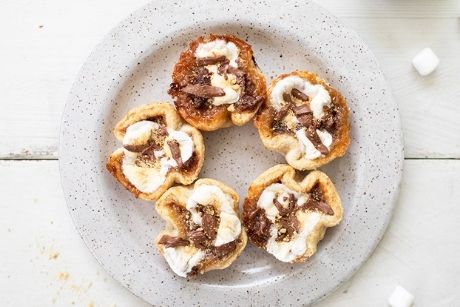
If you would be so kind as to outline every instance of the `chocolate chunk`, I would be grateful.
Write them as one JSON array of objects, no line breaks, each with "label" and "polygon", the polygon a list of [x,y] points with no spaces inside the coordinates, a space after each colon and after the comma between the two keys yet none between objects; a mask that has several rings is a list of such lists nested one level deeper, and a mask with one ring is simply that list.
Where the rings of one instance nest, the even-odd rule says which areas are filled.
[{"label": "chocolate chunk", "polygon": [[289,105],[292,105],[293,101],[292,102],[291,96],[290,94],[285,92],[282,96],[283,96],[283,100]]},{"label": "chocolate chunk", "polygon": [[224,90],[221,88],[209,85],[189,84],[181,89],[181,91],[185,92],[185,93],[204,98],[210,98],[224,96],[225,94]]},{"label": "chocolate chunk", "polygon": [[122,146],[127,150],[131,152],[137,153],[141,153],[142,152],[150,147],[150,144],[148,143],[140,145],[134,145],[126,144]]},{"label": "chocolate chunk", "polygon": [[307,113],[309,114],[297,115],[296,116],[297,119],[303,127],[311,127],[314,122],[313,114],[311,113]]},{"label": "chocolate chunk", "polygon": [[310,126],[306,129],[306,134],[307,138],[311,141],[317,150],[320,151],[321,154],[327,154],[329,151],[325,145],[323,144],[322,144],[321,140],[318,135],[315,128],[316,127]]},{"label": "chocolate chunk", "polygon": [[189,245],[190,242],[186,239],[180,237],[176,237],[167,235],[163,235],[160,239],[158,243],[163,245],[167,248],[172,247],[185,246]]},{"label": "chocolate chunk", "polygon": [[205,234],[208,238],[210,241],[214,240],[217,235],[218,219],[218,217],[214,216],[214,215],[203,212],[202,219],[202,224],[203,230]]},{"label": "chocolate chunk", "polygon": [[234,241],[227,243],[217,247],[214,247],[211,252],[213,256],[221,259],[223,258],[235,250],[237,246],[237,242],[235,239]]},{"label": "chocolate chunk", "polygon": [[291,95],[296,98],[303,101],[309,101],[309,97],[307,95],[295,88],[294,87],[291,91]]},{"label": "chocolate chunk", "polygon": [[194,246],[200,249],[205,249],[207,245],[208,241],[208,239],[203,229],[195,229],[197,230],[192,230],[188,231],[187,235],[188,239],[192,242]]},{"label": "chocolate chunk", "polygon": [[291,103],[287,103],[287,104],[282,105],[280,109],[275,111],[274,118],[275,121],[281,121],[288,113],[291,108]]},{"label": "chocolate chunk", "polygon": [[218,67],[217,72],[218,70],[218,74],[223,75],[225,80],[229,79],[228,78],[227,72],[229,68],[229,61],[227,61],[223,63]]},{"label": "chocolate chunk", "polygon": [[245,224],[248,230],[248,234],[251,238],[254,243],[259,246],[264,246],[269,238],[270,236],[270,229],[271,223],[266,216],[264,209],[257,207],[254,211],[250,212],[245,218]]},{"label": "chocolate chunk", "polygon": [[200,58],[196,58],[196,64],[199,66],[204,66],[211,65],[226,61],[226,56],[222,55],[223,56],[213,57],[208,57]]},{"label": "chocolate chunk", "polygon": [[328,215],[332,215],[335,213],[332,209],[324,200],[323,194],[320,187],[319,188],[319,184],[317,184],[311,189],[310,194],[310,196],[306,203],[301,207],[303,208],[313,210],[318,210]]},{"label": "chocolate chunk", "polygon": [[207,85],[211,85],[211,74],[207,68],[203,67],[199,67],[194,81],[193,84]]},{"label": "chocolate chunk", "polygon": [[180,149],[179,144],[176,140],[169,140],[167,143],[169,147],[173,158],[176,162],[179,167],[182,167],[183,165],[183,161],[182,161]]},{"label": "chocolate chunk", "polygon": [[[276,241],[284,241],[286,237],[290,240],[291,237],[292,239],[293,234],[298,231],[300,226],[296,216],[295,214],[296,210],[291,213],[290,215],[282,217],[277,222],[281,225],[281,229],[280,227],[278,238],[277,236]],[[280,231],[283,228],[283,232]]]},{"label": "chocolate chunk", "polygon": [[260,96],[252,97],[254,96],[247,95],[243,95],[235,105],[238,110],[239,111],[243,111],[253,109],[256,105],[260,103],[263,98]]},{"label": "chocolate chunk", "polygon": [[237,77],[243,77],[245,76],[245,72],[239,69],[232,66],[229,66],[227,70],[227,74],[228,73],[235,75]]},{"label": "chocolate chunk", "polygon": [[288,205],[286,209],[276,198],[272,201],[278,210],[279,214],[282,216],[286,216],[290,214],[294,211],[296,205],[296,201],[297,201],[294,194],[290,193],[292,194],[289,194],[288,203]]},{"label": "chocolate chunk", "polygon": [[302,105],[294,106],[292,109],[295,115],[298,116],[309,114],[312,114],[312,112],[309,106],[305,104]]}]

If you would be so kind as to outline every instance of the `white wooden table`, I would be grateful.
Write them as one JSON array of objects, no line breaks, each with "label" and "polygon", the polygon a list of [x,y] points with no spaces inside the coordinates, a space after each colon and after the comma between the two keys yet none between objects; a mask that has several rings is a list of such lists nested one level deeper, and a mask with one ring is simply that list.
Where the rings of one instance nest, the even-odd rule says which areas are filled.
[{"label": "white wooden table", "polygon": [[[148,306],[145,302],[134,296],[107,275],[92,257],[79,237],[67,212],[59,181],[58,158],[58,136],[61,113],[70,87],[80,67],[92,49],[110,29],[132,11],[145,4],[148,0],[115,1],[69,0],[2,0],[0,5],[0,193],[2,200],[0,206],[0,306]],[[460,237],[459,233],[460,200],[460,0],[373,0],[324,0],[319,2],[360,34],[377,56],[387,77],[400,108],[405,139],[405,165],[401,196],[391,224],[384,238],[369,260],[352,279],[318,305],[323,306],[386,306],[386,300],[396,285],[400,284],[416,296],[415,306],[460,306]],[[420,49],[430,46],[440,58],[441,64],[433,75],[423,78],[417,75],[409,61]]]}]

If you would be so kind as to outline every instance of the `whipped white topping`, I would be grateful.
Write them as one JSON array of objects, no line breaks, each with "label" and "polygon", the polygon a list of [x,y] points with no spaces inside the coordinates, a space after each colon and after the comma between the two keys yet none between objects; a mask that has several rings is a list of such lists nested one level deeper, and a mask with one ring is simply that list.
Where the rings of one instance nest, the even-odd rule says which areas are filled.
[{"label": "whipped white topping", "polygon": [[300,229],[298,233],[294,234],[289,242],[281,241],[277,243],[276,239],[278,236],[278,230],[275,224],[276,219],[279,214],[278,210],[274,204],[273,200],[276,198],[285,208],[288,204],[289,194],[293,194],[297,198],[296,206],[300,206],[306,203],[309,197],[309,195],[305,193],[300,193],[290,189],[282,183],[274,183],[264,189],[258,201],[257,206],[264,209],[267,217],[272,223],[270,230],[270,237],[266,245],[267,251],[272,254],[278,259],[285,262],[289,262],[292,261],[299,256],[304,254],[308,247],[307,242],[308,237],[311,233],[321,217],[321,213],[299,210],[296,214],[300,225]]},{"label": "whipped white topping", "polygon": [[200,43],[195,51],[195,57],[198,58],[214,57],[225,56],[229,61],[229,65],[236,68],[238,65],[236,61],[238,59],[239,51],[238,47],[232,42],[227,42],[221,39],[216,40],[205,43]]},{"label": "whipped white topping", "polygon": [[[122,164],[122,169],[123,173],[130,183],[134,185],[139,191],[146,193],[152,193],[164,183],[167,174],[171,168],[177,167],[177,163],[173,158],[167,142],[170,140],[176,140],[179,146],[181,157],[183,162],[187,161],[192,157],[194,149],[194,144],[192,138],[185,132],[167,128],[168,134],[165,140],[163,149],[154,151],[154,157],[160,161],[159,166],[143,167],[136,165],[136,160],[139,154],[131,152],[125,149]],[[135,123],[128,127],[123,140],[123,145],[139,145],[146,144],[149,140],[153,130],[158,129],[159,125],[156,122],[143,120]]]},{"label": "whipped white topping", "polygon": [[126,150],[125,149],[124,156],[122,162],[122,171],[124,175],[130,183],[136,187],[140,191],[146,193],[152,193],[160,187],[164,183],[165,179],[165,175],[161,173],[159,169],[155,168],[140,167],[136,165],[137,154],[132,153]]},{"label": "whipped white topping", "polygon": [[123,145],[139,145],[146,144],[150,138],[152,130],[156,129],[160,126],[156,122],[143,120],[135,123],[129,126],[126,130],[123,140]]},{"label": "whipped white topping", "polygon": [[271,101],[273,106],[277,111],[281,108],[284,103],[283,94],[284,92],[290,93],[293,88],[295,88],[310,97],[310,104],[309,106],[313,113],[313,116],[318,119],[321,119],[324,114],[323,107],[329,105],[331,102],[331,98],[327,90],[323,86],[319,84],[313,85],[308,81],[301,78],[297,76],[289,76],[277,82],[273,89],[271,93]]},{"label": "whipped white topping", "polygon": [[186,207],[191,213],[191,217],[194,223],[202,226],[202,218],[201,214],[197,209],[197,205],[212,205],[215,209],[220,211],[220,221],[216,238],[214,242],[214,246],[219,246],[234,241],[241,234],[241,223],[233,206],[233,200],[230,195],[223,192],[218,186],[210,185],[201,185],[196,187],[188,199]]},{"label": "whipped white topping", "polygon": [[[304,154],[304,158],[308,160],[312,160],[317,158],[321,156],[321,153],[308,138],[306,135],[306,128],[303,128],[296,131],[296,136],[299,141],[300,146],[301,150]],[[325,130],[316,130],[317,133],[323,145],[327,147],[329,151],[332,143],[332,135]]]},{"label": "whipped white topping", "polygon": [[321,217],[321,213],[302,211],[299,210],[296,215],[299,221],[300,227],[299,233],[293,235],[293,236],[289,242],[280,241],[276,241],[278,230],[273,224],[270,230],[271,236],[267,242],[266,247],[267,251],[275,256],[279,260],[285,262],[290,262],[294,260],[305,253],[308,247],[307,244],[308,237],[318,223]]},{"label": "whipped white topping", "polygon": [[180,246],[172,248],[172,247],[164,249],[164,256],[169,265],[174,272],[178,275],[182,277],[186,277],[189,272],[197,265],[199,264],[201,260],[205,258],[205,252],[190,246]]},{"label": "whipped white topping", "polygon": [[236,76],[232,74],[227,74],[227,79],[222,75],[218,74],[217,67],[216,65],[209,65],[205,67],[211,72],[211,85],[217,87],[224,89],[225,94],[224,96],[216,97],[212,97],[212,104],[216,106],[226,104],[231,104],[237,102],[240,98],[241,88],[236,82]]}]

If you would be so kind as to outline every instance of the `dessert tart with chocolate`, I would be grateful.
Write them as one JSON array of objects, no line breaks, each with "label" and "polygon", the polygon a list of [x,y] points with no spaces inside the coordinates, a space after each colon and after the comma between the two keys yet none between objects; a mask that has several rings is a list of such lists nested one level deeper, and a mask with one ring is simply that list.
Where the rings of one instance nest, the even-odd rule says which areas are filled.
[{"label": "dessert tart with chocolate", "polygon": [[282,153],[290,165],[299,170],[308,170],[315,169],[345,154],[350,143],[349,130],[349,110],[346,102],[342,95],[325,81],[321,79],[312,72],[300,71],[295,71],[288,74],[282,74],[273,80],[268,90],[268,98],[266,102],[260,109],[255,119],[255,124],[258,129],[260,137],[266,148]]},{"label": "dessert tart with chocolate", "polygon": [[224,269],[230,265],[240,254],[246,246],[247,236],[240,220],[239,207],[239,197],[235,191],[217,180],[209,179],[200,179],[190,186],[176,186],[168,189],[156,203],[156,210],[167,223],[166,227],[158,236],[156,240],[157,247],[175,273],[182,277],[188,277],[211,270]]},{"label": "dessert tart with chocolate", "polygon": [[127,115],[115,126],[114,133],[123,146],[112,153],[108,159],[106,166],[109,172],[128,190],[137,197],[146,200],[156,200],[170,187],[175,183],[186,184],[191,184],[198,176],[203,164],[205,151],[203,139],[200,131],[195,128],[183,123],[174,106],[168,103],[154,103],[140,106],[129,111]]},{"label": "dessert tart with chocolate", "polygon": [[264,75],[256,65],[251,47],[248,43],[232,35],[211,35],[200,37],[189,44],[188,48],[181,53],[180,57],[173,70],[172,81],[168,93],[173,97],[177,109],[184,120],[200,130],[211,131],[233,125],[243,125],[253,118],[259,107],[266,98],[266,87]]},{"label": "dessert tart with chocolate", "polygon": [[243,222],[249,238],[255,245],[266,250],[280,261],[294,263],[304,262],[316,252],[318,242],[323,238],[327,228],[337,225],[342,220],[342,205],[338,194],[333,184],[327,175],[319,171],[312,171],[300,181],[295,180],[295,171],[290,165],[276,165],[263,173],[251,183],[243,207]]}]

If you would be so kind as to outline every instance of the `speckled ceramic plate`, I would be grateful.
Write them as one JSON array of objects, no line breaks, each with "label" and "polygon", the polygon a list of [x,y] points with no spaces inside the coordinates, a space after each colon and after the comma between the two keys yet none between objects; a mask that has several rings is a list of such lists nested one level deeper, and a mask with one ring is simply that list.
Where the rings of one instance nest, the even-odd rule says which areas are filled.
[{"label": "speckled ceramic plate", "polygon": [[[315,4],[303,1],[243,1],[244,4],[224,1],[195,0],[174,2],[156,1],[132,14],[109,34],[93,52],[83,67],[71,91],[63,116],[60,151],[62,183],[67,203],[78,230],[95,257],[112,276],[138,296],[155,305],[268,305],[308,304],[325,296],[354,273],[371,253],[382,236],[391,216],[401,176],[402,158],[402,141],[398,111],[373,55],[355,33],[341,26],[340,22]],[[252,43],[258,64],[269,80],[279,73],[300,69],[314,70],[344,94],[351,108],[352,144],[347,155],[323,168],[336,184],[343,201],[344,217],[340,225],[329,230],[316,255],[304,264],[292,265],[279,262],[273,257],[249,244],[241,256],[226,270],[213,272],[189,281],[175,276],[154,248],[153,239],[165,224],[156,214],[152,203],[138,200],[118,185],[105,169],[106,158],[118,145],[112,133],[113,126],[131,107],[154,101],[170,101],[167,92],[173,65],[189,40],[208,32],[232,33]],[[249,183],[259,174],[274,164],[283,162],[282,156],[268,151],[263,146],[252,123],[242,127],[235,127],[205,134],[206,156],[201,176],[219,179],[236,189],[243,199]]]}]

